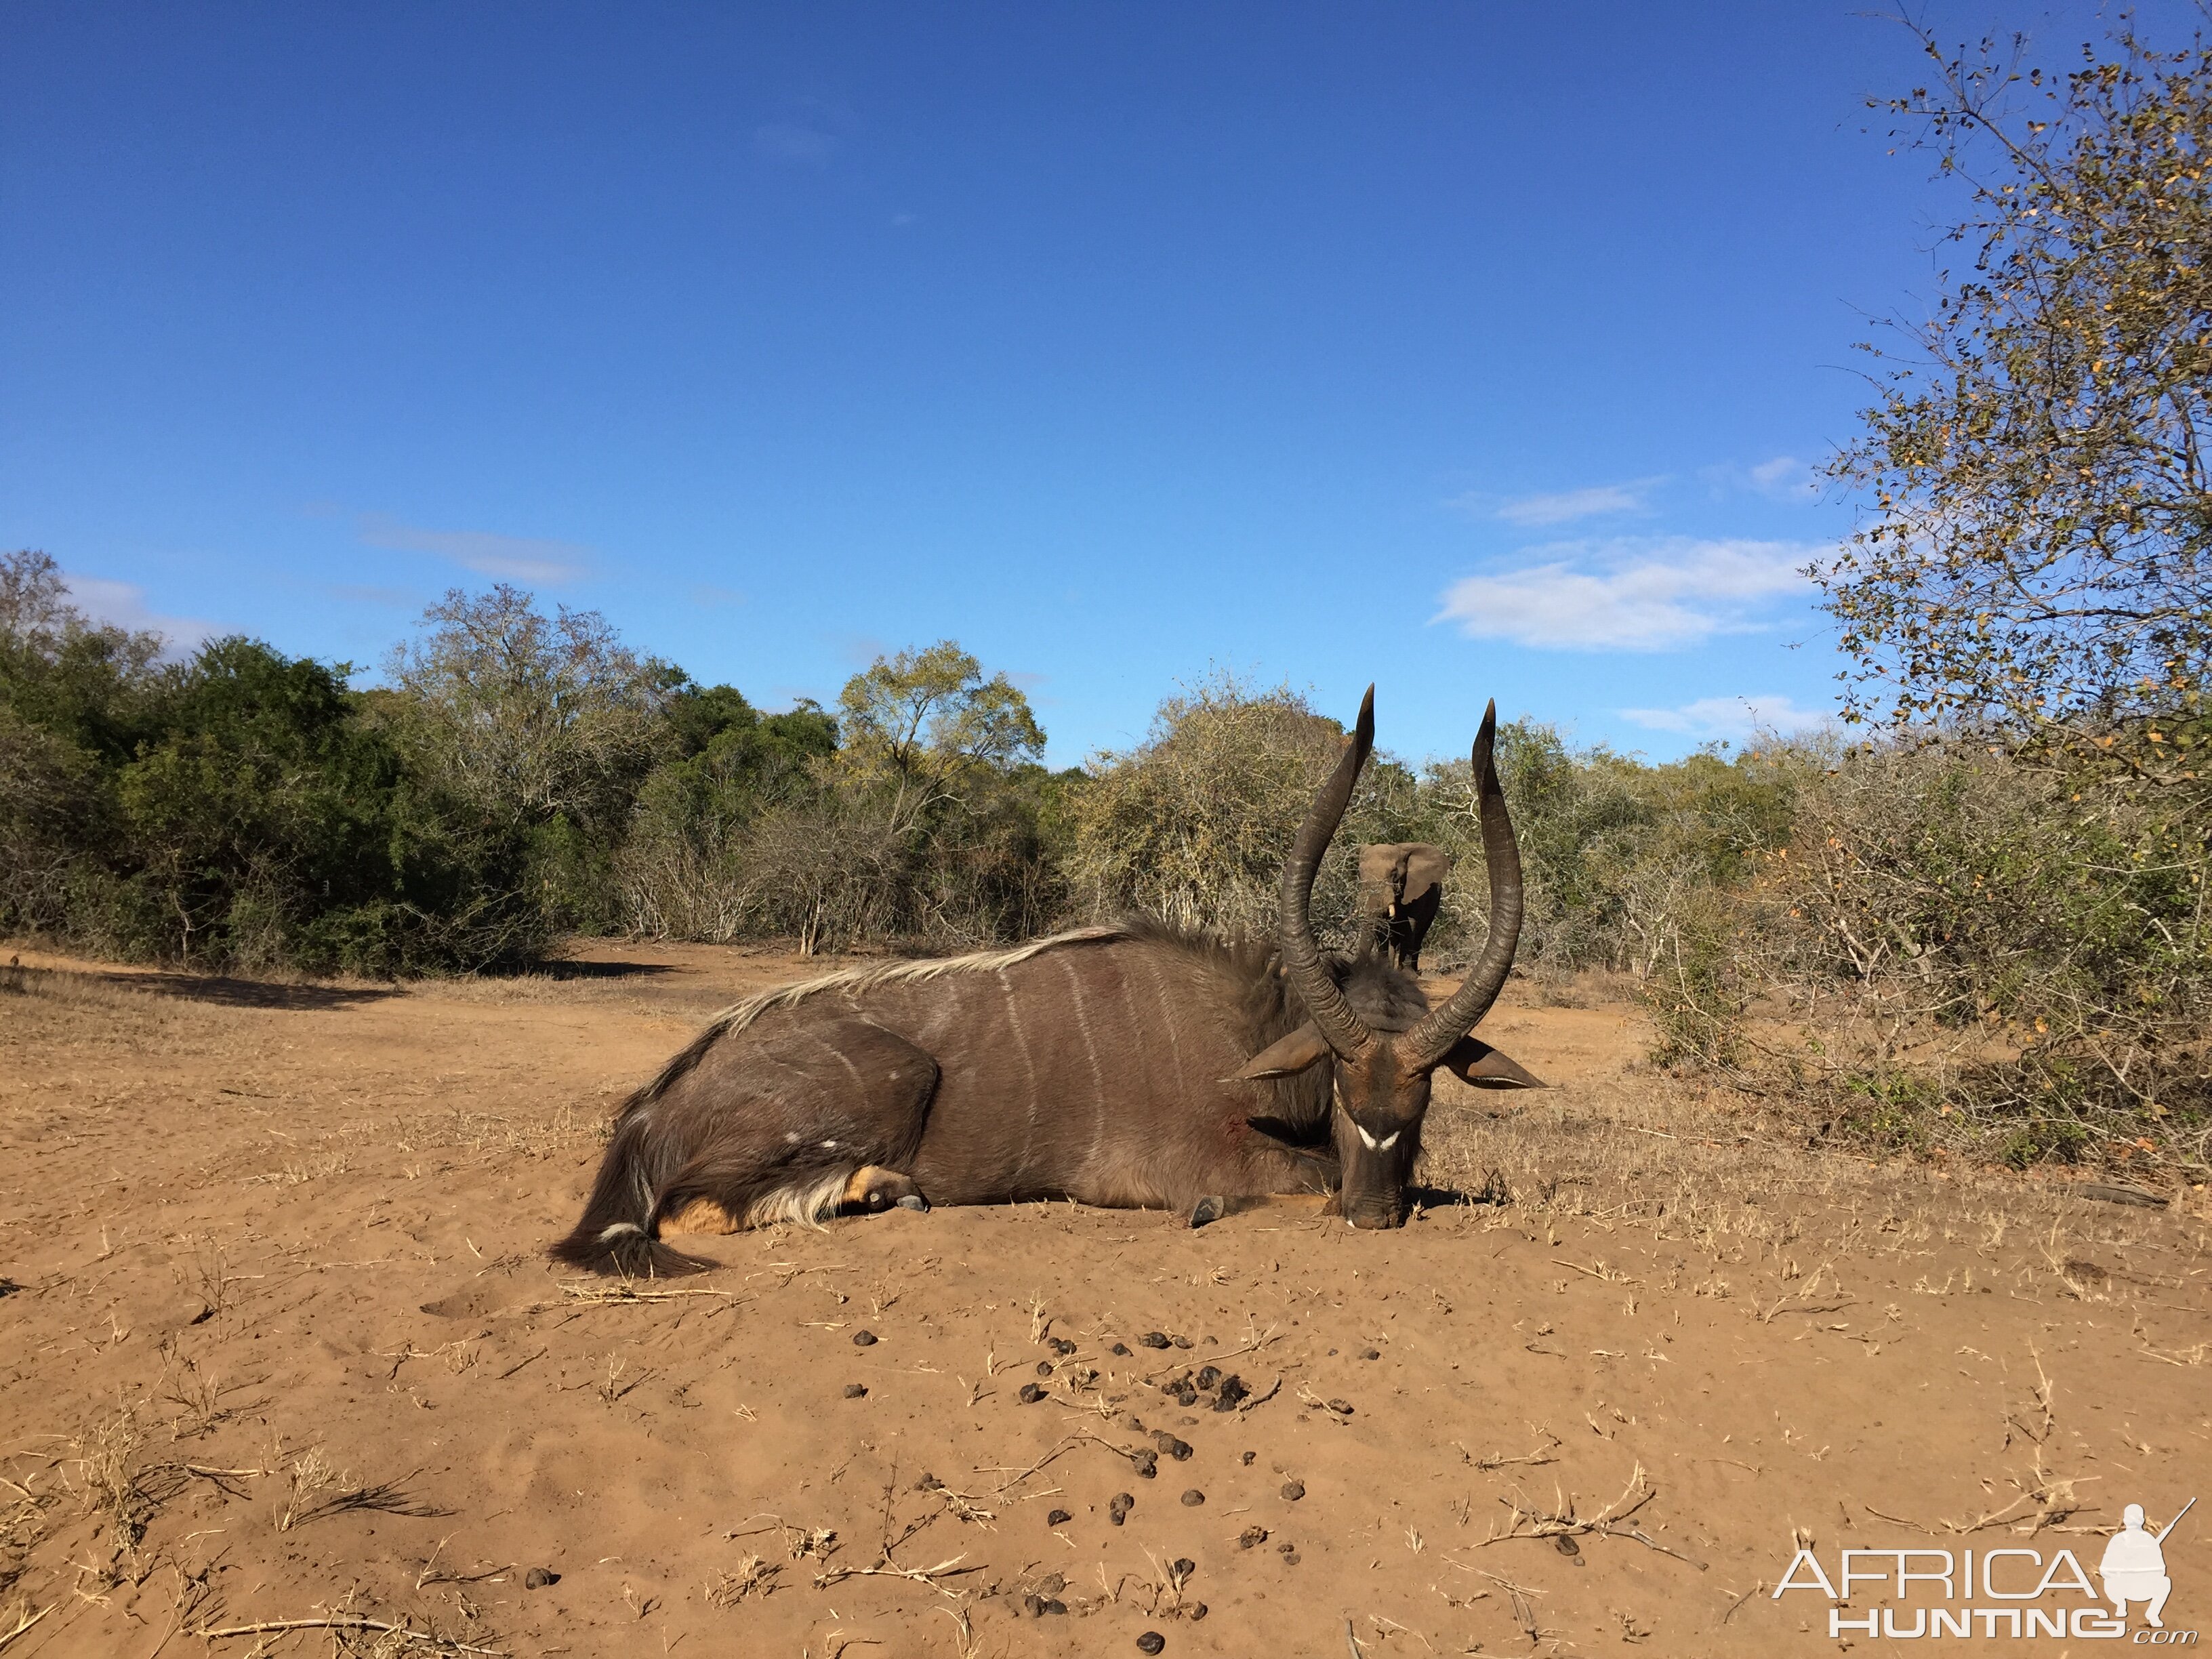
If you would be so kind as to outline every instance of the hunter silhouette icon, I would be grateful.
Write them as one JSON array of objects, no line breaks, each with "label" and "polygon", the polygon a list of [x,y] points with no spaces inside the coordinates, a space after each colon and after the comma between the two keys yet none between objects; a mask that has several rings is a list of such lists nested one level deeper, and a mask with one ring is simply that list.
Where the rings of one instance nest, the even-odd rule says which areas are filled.
[{"label": "hunter silhouette icon", "polygon": [[2146,1529],[2144,1511],[2141,1504],[2130,1504],[2124,1510],[2124,1528],[2109,1540],[2099,1565],[2106,1595],[2119,1619],[2125,1620],[2130,1601],[2147,1601],[2144,1618],[2152,1628],[2164,1628],[2160,1614],[2172,1590],[2161,1546],[2196,1501],[2193,1497],[2166,1527],[2154,1535]]}]

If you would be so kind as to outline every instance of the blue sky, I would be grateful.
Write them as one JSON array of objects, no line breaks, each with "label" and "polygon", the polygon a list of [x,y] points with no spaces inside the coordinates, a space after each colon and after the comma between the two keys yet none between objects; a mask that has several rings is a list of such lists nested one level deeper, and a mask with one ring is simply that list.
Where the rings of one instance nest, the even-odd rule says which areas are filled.
[{"label": "blue sky", "polygon": [[[835,691],[877,652],[952,636],[1030,690],[1058,764],[1139,737],[1162,695],[1216,666],[1302,686],[1342,718],[1373,678],[1383,745],[1411,757],[1461,750],[1486,699],[1656,757],[1743,732],[1750,706],[1787,726],[1827,707],[1838,659],[1794,568],[1849,529],[1850,504],[1815,492],[1808,468],[1851,433],[1868,317],[1925,307],[1946,197],[1862,104],[1922,77],[1911,37],[1852,1],[1496,4],[106,5],[13,3],[0,21],[0,545],[43,547],[100,613],[372,665],[443,589],[506,579],[610,617],[630,641],[773,707]],[[2057,52],[2101,31],[2096,7],[1933,6],[1946,37],[2027,27]]]}]

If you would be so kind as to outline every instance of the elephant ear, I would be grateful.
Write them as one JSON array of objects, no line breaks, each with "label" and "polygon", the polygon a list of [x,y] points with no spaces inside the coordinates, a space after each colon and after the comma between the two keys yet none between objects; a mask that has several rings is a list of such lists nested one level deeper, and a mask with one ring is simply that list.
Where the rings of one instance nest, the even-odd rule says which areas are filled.
[{"label": "elephant ear", "polygon": [[1487,1089],[1541,1088],[1548,1086],[1505,1054],[1472,1036],[1462,1036],[1449,1049],[1440,1063],[1471,1086]]},{"label": "elephant ear", "polygon": [[1453,861],[1450,855],[1439,848],[1425,844],[1415,847],[1407,856],[1404,889],[1407,898],[1411,900],[1441,886],[1452,867]]},{"label": "elephant ear", "polygon": [[1329,1057],[1332,1052],[1318,1025],[1310,1021],[1267,1048],[1233,1075],[1238,1080],[1255,1081],[1291,1076]]}]

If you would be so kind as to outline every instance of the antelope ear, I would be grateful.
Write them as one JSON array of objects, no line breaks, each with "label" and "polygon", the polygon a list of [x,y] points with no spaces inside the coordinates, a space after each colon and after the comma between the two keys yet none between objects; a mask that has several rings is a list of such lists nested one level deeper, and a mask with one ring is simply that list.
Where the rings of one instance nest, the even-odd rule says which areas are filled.
[{"label": "antelope ear", "polygon": [[1269,1047],[1233,1075],[1238,1080],[1259,1080],[1285,1077],[1297,1073],[1330,1056],[1330,1049],[1318,1026],[1310,1021]]},{"label": "antelope ear", "polygon": [[1470,1035],[1458,1039],[1439,1063],[1469,1085],[1480,1088],[1540,1088],[1548,1086],[1508,1056]]}]

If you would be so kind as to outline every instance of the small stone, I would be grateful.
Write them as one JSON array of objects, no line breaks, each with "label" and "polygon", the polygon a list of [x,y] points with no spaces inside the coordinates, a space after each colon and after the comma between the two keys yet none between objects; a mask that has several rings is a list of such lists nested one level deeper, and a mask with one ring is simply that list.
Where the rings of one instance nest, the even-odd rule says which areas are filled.
[{"label": "small stone", "polygon": [[1073,1355],[1077,1350],[1077,1345],[1073,1340],[1064,1339],[1051,1339],[1048,1344],[1054,1352],[1064,1357]]},{"label": "small stone", "polygon": [[1555,1545],[1560,1553],[1569,1557],[1576,1557],[1580,1555],[1579,1547],[1573,1538],[1565,1534],[1555,1534]]},{"label": "small stone", "polygon": [[1141,1449],[1130,1454],[1132,1465],[1140,1478],[1148,1479],[1156,1478],[1158,1453],[1149,1449]]},{"label": "small stone", "polygon": [[1039,1361],[1035,1368],[1036,1375],[1048,1377],[1053,1375],[1054,1366],[1050,1361]]},{"label": "small stone", "polygon": [[1255,1452],[1249,1449],[1242,1453],[1240,1461],[1243,1466],[1249,1467],[1252,1465],[1255,1458]]},{"label": "small stone", "polygon": [[1109,1517],[1111,1523],[1116,1526],[1122,1525],[1127,1516],[1133,1507],[1135,1501],[1132,1494],[1122,1492],[1115,1495],[1109,1502]]},{"label": "small stone", "polygon": [[1295,1502],[1302,1499],[1305,1493],[1305,1489],[1301,1480],[1292,1480],[1285,1482],[1280,1489],[1280,1495],[1287,1501]]},{"label": "small stone", "polygon": [[1047,1391],[1035,1382],[1025,1383],[1018,1392],[1018,1397],[1024,1403],[1036,1403],[1047,1397]]},{"label": "small stone", "polygon": [[1328,1410],[1343,1416],[1352,1415],[1354,1408],[1349,1402],[1340,1399],[1332,1399],[1328,1403]]},{"label": "small stone", "polygon": [[1379,1359],[1381,1356],[1378,1349],[1370,1348],[1362,1352],[1360,1357],[1364,1359],[1371,1361]]},{"label": "small stone", "polygon": [[1217,1413],[1224,1413],[1236,1410],[1249,1395],[1249,1386],[1237,1376],[1232,1373],[1222,1380],[1212,1409]]},{"label": "small stone", "polygon": [[1278,1553],[1286,1557],[1294,1554],[1296,1551],[1295,1546],[1288,1541],[1278,1546]]},{"label": "small stone", "polygon": [[1206,1365],[1198,1371],[1194,1379],[1195,1386],[1202,1391],[1211,1391],[1221,1382],[1222,1374],[1218,1368],[1212,1365]]},{"label": "small stone", "polygon": [[1188,1408],[1195,1405],[1197,1399],[1196,1391],[1192,1388],[1187,1385],[1177,1391],[1175,1397],[1179,1404]]},{"label": "small stone", "polygon": [[868,1391],[865,1384],[856,1382],[846,1385],[843,1391],[843,1397],[849,1400],[865,1397]]},{"label": "small stone", "polygon": [[873,1333],[865,1328],[856,1332],[852,1339],[854,1346],[864,1347],[873,1346],[879,1340]]},{"label": "small stone", "polygon": [[1293,1550],[1285,1553],[1282,1558],[1285,1565],[1294,1566],[1300,1564],[1302,1559],[1299,1553]]},{"label": "small stone", "polygon": [[940,1489],[944,1484],[933,1474],[925,1473],[916,1483],[915,1491],[933,1491]]},{"label": "small stone", "polygon": [[1206,1604],[1203,1602],[1198,1602],[1192,1605],[1188,1611],[1188,1615],[1193,1621],[1202,1620],[1206,1617],[1209,1610]]},{"label": "small stone", "polygon": [[1182,1495],[1181,1501],[1183,1505],[1188,1507],[1196,1507],[1203,1505],[1206,1501],[1205,1494],[1200,1490],[1194,1488],[1186,1490]]},{"label": "small stone", "polygon": [[1037,1612],[1040,1616],[1065,1615],[1068,1610],[1065,1602],[1056,1597],[1042,1599]]},{"label": "small stone", "polygon": [[1193,1346],[1191,1340],[1185,1335],[1176,1335],[1172,1340],[1172,1346],[1178,1349],[1188,1350]]},{"label": "small stone", "polygon": [[1170,1346],[1170,1341],[1165,1334],[1158,1331],[1152,1331],[1146,1334],[1138,1340],[1142,1346],[1156,1349],[1165,1349]]},{"label": "small stone", "polygon": [[542,1566],[530,1568],[524,1577],[525,1587],[531,1589],[545,1588],[557,1583],[560,1580],[561,1574]]},{"label": "small stone", "polygon": [[1063,1509],[1054,1509],[1048,1514],[1048,1524],[1051,1527],[1058,1527],[1067,1523],[1073,1519],[1072,1513]]},{"label": "small stone", "polygon": [[1171,1571],[1178,1585],[1194,1573],[1196,1570],[1196,1563],[1189,1558],[1178,1558],[1171,1565]]},{"label": "small stone", "polygon": [[1136,1647],[1146,1655],[1158,1655],[1165,1647],[1165,1638],[1158,1632],[1147,1631],[1136,1638]]},{"label": "small stone", "polygon": [[1117,1341],[1111,1346],[1109,1352],[1116,1356],[1129,1357],[1132,1352],[1124,1342]]},{"label": "small stone", "polygon": [[1237,1540],[1239,1547],[1249,1550],[1267,1540],[1269,1534],[1267,1528],[1255,1525],[1247,1527],[1240,1534]]},{"label": "small stone", "polygon": [[1154,1431],[1153,1438],[1159,1451],[1178,1461],[1187,1461],[1194,1455],[1194,1449],[1190,1443],[1165,1431]]},{"label": "small stone", "polygon": [[1024,1609],[1033,1618],[1042,1616],[1043,1607],[1043,1598],[1033,1592],[1024,1596],[1023,1601]]}]

